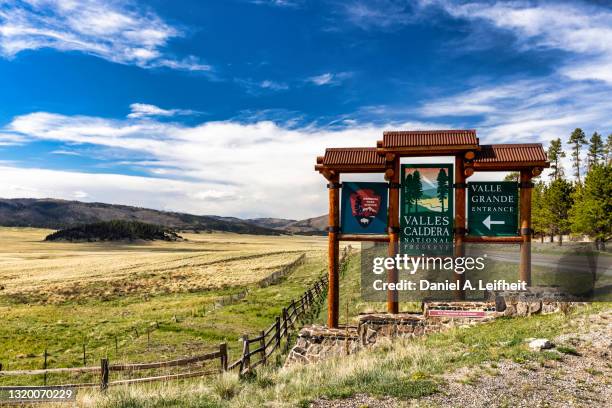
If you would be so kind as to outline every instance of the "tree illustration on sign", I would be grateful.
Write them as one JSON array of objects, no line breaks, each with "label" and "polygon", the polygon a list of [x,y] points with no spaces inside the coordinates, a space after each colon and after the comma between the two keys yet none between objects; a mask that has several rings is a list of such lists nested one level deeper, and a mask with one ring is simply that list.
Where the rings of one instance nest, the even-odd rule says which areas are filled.
[{"label": "tree illustration on sign", "polygon": [[443,212],[445,211],[444,204],[444,200],[448,197],[449,191],[449,179],[447,174],[445,170],[441,168],[437,176],[437,196],[440,202],[441,206],[441,211]]},{"label": "tree illustration on sign", "polygon": [[404,181],[404,203],[407,207],[407,211],[409,212],[410,208],[412,205],[414,201],[414,197],[412,188],[413,182],[413,178],[412,174],[407,174]]},{"label": "tree illustration on sign", "polygon": [[412,181],[412,193],[414,201],[415,207],[415,212],[418,212],[418,200],[422,198],[423,196],[423,188],[422,184],[421,175],[419,171],[415,170],[413,174]]}]

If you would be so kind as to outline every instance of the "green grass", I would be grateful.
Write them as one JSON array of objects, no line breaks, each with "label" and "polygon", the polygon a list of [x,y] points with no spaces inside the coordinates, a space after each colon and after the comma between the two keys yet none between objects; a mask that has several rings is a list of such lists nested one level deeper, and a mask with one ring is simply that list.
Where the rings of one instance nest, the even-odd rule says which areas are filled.
[{"label": "green grass", "polygon": [[[227,342],[231,361],[239,356],[241,344],[237,340],[244,334],[255,334],[271,325],[284,307],[302,295],[307,286],[321,276],[325,268],[323,253],[313,252],[308,254],[305,262],[297,267],[277,284],[262,288],[250,286],[246,296],[235,303],[214,309],[214,303],[222,298],[243,291],[245,287],[148,297],[134,296],[103,302],[98,300],[58,305],[20,305],[2,306],[3,320],[0,330],[0,360],[5,370],[42,368],[44,349],[49,350],[48,367],[71,367],[83,365],[82,345],[86,343],[87,365],[98,365],[101,358],[108,357],[111,362],[124,361],[137,362],[156,361],[203,353],[217,348],[220,342]],[[42,376],[30,377],[0,377],[0,385],[15,384],[42,384]],[[49,377],[49,384],[77,380],[55,375]],[[151,331],[148,343],[146,333],[148,327]],[[117,336],[117,351],[114,345]],[[78,378],[87,381],[87,376]]]},{"label": "green grass", "polygon": [[536,315],[527,318],[501,319],[481,325],[463,329],[457,329],[417,339],[398,339],[393,342],[381,342],[373,348],[348,357],[344,356],[324,361],[315,365],[298,365],[285,368],[265,367],[257,371],[256,375],[246,381],[239,381],[235,375],[227,374],[221,379],[134,387],[127,390],[110,390],[108,396],[102,399],[96,393],[87,395],[99,406],[112,407],[122,407],[127,399],[133,407],[144,407],[197,406],[198,401],[204,401],[211,406],[227,407],[280,406],[308,406],[309,402],[319,398],[343,399],[358,394],[364,393],[375,397],[393,397],[403,401],[436,393],[446,385],[441,373],[452,372],[463,367],[471,367],[471,373],[493,371],[499,361],[509,359],[522,364],[527,368],[539,365],[545,361],[563,359],[563,354],[552,352],[541,353],[530,351],[524,340],[530,337],[545,337],[552,338],[564,332],[576,330],[576,325],[590,315],[610,305],[599,305],[591,307],[582,307],[566,317],[562,314]]},{"label": "green grass", "polygon": [[[563,352],[536,352],[529,350],[525,338],[553,338],[562,333],[576,331],[589,315],[610,307],[609,303],[578,308],[568,314],[535,315],[524,318],[501,318],[485,324],[463,329],[458,328],[421,338],[379,342],[375,347],[350,356],[339,356],[315,365],[298,365],[282,368],[276,365],[259,368],[253,376],[241,381],[233,374],[227,374],[217,380],[188,381],[138,387],[120,391],[111,390],[108,396],[102,399],[95,392],[88,396],[98,405],[110,408],[122,406],[124,399],[129,400],[133,407],[197,406],[199,400],[205,406],[232,407],[274,406],[305,407],[318,398],[341,399],[364,393],[376,397],[392,397],[402,400],[418,398],[440,391],[446,385],[442,374],[470,366],[470,373],[485,372],[496,373],[499,361],[510,360],[532,368],[548,361],[563,359]],[[373,306],[384,310],[384,304],[373,304],[362,302],[359,296],[359,257],[353,255],[342,272],[340,286],[341,312],[345,313],[345,306],[348,302],[350,316]],[[327,313],[324,309],[318,319],[322,324]],[[405,310],[415,305],[402,305]],[[465,381],[473,381],[468,375]],[[343,313],[341,322],[346,319]]]}]

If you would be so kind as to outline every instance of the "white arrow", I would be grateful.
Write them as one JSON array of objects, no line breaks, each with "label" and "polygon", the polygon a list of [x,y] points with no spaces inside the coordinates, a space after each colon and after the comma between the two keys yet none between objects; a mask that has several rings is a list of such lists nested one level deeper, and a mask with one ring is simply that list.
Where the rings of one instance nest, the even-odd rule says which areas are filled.
[{"label": "white arrow", "polygon": [[489,229],[491,229],[491,225],[499,224],[502,225],[506,223],[503,221],[495,221],[491,220],[491,216],[489,214],[485,220],[483,220],[483,224]]}]

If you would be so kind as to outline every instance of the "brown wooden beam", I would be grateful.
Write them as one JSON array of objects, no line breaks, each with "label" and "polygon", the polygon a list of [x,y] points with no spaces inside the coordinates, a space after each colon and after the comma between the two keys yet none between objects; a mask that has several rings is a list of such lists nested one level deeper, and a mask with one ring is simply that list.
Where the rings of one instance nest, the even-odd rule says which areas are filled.
[{"label": "brown wooden beam", "polygon": [[[398,186],[400,182],[400,163],[399,156],[395,155],[392,162],[390,164],[393,171],[389,180],[392,188],[389,189],[388,222],[388,232],[389,236],[388,243],[388,256],[393,257],[398,253],[399,231],[399,208],[400,202]],[[387,290],[387,312],[394,314],[399,313],[399,302],[397,290]],[[398,282],[398,271],[394,268],[387,272],[387,280],[389,283],[394,282]]]},{"label": "brown wooden beam", "polygon": [[527,286],[531,286],[531,208],[532,188],[529,187],[532,176],[531,170],[522,170],[520,173],[520,180],[521,184],[520,193],[520,204],[519,208],[520,214],[521,250],[520,254],[519,275],[519,279],[526,282]]},{"label": "brown wooden beam", "polygon": [[328,224],[329,226],[328,235],[328,312],[327,320],[329,328],[337,328],[339,317],[339,272],[338,268],[339,254],[338,230],[339,228],[339,197],[340,193],[338,185],[340,177],[336,175],[329,179],[330,183],[328,188],[329,200],[329,213]]},{"label": "brown wooden beam", "polygon": [[364,234],[338,234],[338,241],[353,241],[376,242],[389,242],[389,235],[383,234],[372,234],[368,235]]},{"label": "brown wooden beam", "polygon": [[[455,257],[464,257],[464,239],[466,224],[466,188],[454,188],[455,198],[454,208],[455,212],[454,223],[454,245],[455,243],[454,252]],[[464,164],[463,156],[456,155],[455,160],[455,184],[465,185],[466,177],[467,176]],[[455,280],[458,284],[460,289],[455,291],[455,297],[459,300],[465,299],[465,291],[462,289],[465,281],[465,273],[461,274],[454,274],[454,275]]]}]

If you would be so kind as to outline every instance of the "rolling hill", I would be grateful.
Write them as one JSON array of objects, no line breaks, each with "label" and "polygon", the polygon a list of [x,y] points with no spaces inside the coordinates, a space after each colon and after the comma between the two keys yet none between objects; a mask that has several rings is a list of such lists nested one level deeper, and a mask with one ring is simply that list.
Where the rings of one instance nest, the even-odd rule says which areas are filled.
[{"label": "rolling hill", "polygon": [[222,231],[249,234],[272,235],[280,235],[283,231],[253,224],[237,218],[213,216],[201,216],[183,213],[161,211],[150,209],[120,205],[100,203],[88,203],[55,199],[0,199],[0,225],[4,226],[61,229],[111,220],[138,221],[162,226],[179,230],[212,231]]},{"label": "rolling hill", "polygon": [[327,216],[323,216],[299,221],[279,218],[258,218],[245,220],[234,217],[225,217],[213,215],[195,215],[184,213],[162,211],[131,206],[100,203],[89,203],[48,198],[44,199],[0,199],[0,226],[63,229],[81,225],[114,220],[135,221],[158,225],[178,230],[211,231],[222,231],[249,234],[268,235],[276,235],[285,233],[311,235],[324,235],[327,224]]}]

